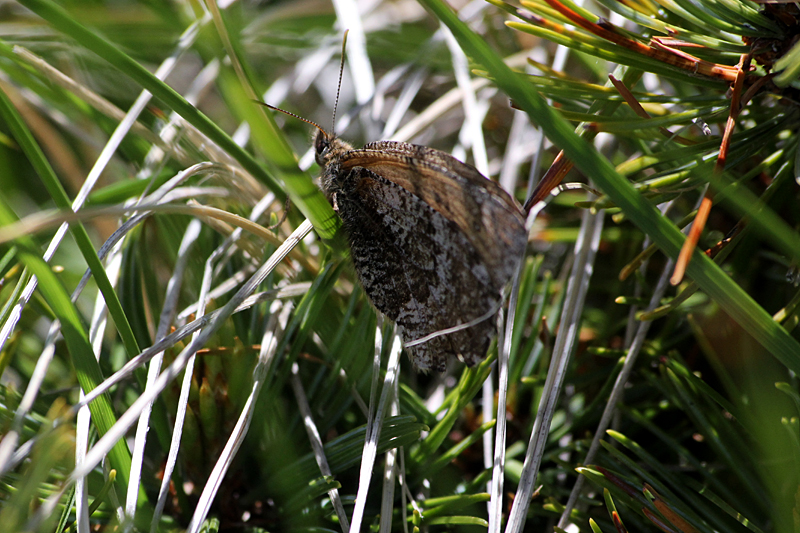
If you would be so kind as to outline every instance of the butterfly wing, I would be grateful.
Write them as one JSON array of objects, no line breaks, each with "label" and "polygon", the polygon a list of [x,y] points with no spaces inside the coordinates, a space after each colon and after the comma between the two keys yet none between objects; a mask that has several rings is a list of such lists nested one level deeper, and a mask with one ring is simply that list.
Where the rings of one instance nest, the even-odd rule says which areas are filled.
[{"label": "butterfly wing", "polygon": [[[502,299],[502,289],[488,270],[481,253],[457,224],[437,211],[426,202],[403,187],[366,168],[355,167],[338,175],[335,196],[335,205],[349,235],[352,257],[362,285],[376,307],[399,325],[405,342],[419,339],[435,332],[474,320],[498,308]],[[456,356],[472,367],[484,358],[491,338],[496,334],[495,320],[491,317],[469,328],[433,338],[421,344],[408,348],[410,358],[418,369],[444,370],[449,357]]]},{"label": "butterfly wing", "polygon": [[410,192],[447,219],[453,222],[466,235],[490,273],[494,286],[500,291],[513,274],[527,242],[527,234],[524,228],[524,217],[518,205],[497,183],[487,179],[474,168],[441,151],[422,146],[388,141],[367,144],[363,149],[347,151],[340,159],[341,170],[345,172],[356,167],[365,168]]}]

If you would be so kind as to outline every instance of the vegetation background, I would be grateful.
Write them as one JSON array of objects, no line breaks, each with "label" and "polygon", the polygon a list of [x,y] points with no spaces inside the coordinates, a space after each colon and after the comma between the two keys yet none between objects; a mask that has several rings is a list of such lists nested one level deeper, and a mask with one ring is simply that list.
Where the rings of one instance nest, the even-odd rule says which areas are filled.
[{"label": "vegetation background", "polygon": [[[474,2],[410,1],[116,1],[0,1],[0,474],[0,523],[4,531],[294,531],[388,530],[540,531],[791,532],[800,529],[800,414],[798,321],[800,240],[798,134],[799,9],[795,3],[758,4],[745,0],[598,0],[580,7],[568,1]],[[443,374],[416,374],[400,353],[390,325],[379,319],[358,286],[333,212],[316,187],[309,124],[267,111],[252,100],[278,105],[359,144],[380,139],[405,140],[446,150],[502,183],[522,204],[550,164],[576,167],[533,216],[528,254],[508,310],[510,327],[484,363],[471,370],[456,362]],[[678,251],[698,209],[705,221],[685,278],[669,285]],[[350,31],[336,125],[331,124],[344,28]]]}]

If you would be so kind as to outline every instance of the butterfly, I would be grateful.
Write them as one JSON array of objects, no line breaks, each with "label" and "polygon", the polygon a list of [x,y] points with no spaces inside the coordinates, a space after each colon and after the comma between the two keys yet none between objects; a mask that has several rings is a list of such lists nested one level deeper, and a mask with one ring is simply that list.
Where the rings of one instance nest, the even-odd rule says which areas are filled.
[{"label": "butterfly", "polygon": [[518,268],[527,244],[524,213],[517,202],[496,183],[486,178],[475,168],[441,151],[424,146],[392,141],[372,142],[357,150],[311,121],[265,103],[271,109],[291,115],[316,127],[314,146],[316,160],[322,170],[321,188],[341,220],[348,237],[352,259],[360,282],[375,308],[395,323],[415,369],[445,371],[449,359],[456,358],[471,366],[482,361],[497,330],[496,317],[502,303],[504,289]]},{"label": "butterfly", "polygon": [[423,146],[391,141],[373,142],[358,150],[320,129],[314,141],[317,162],[322,169],[321,186],[348,235],[352,259],[361,284],[375,307],[396,323],[413,365],[419,370],[445,371],[448,360],[455,356],[470,367],[482,361],[497,330],[495,317],[503,301],[503,290],[518,268],[527,243],[524,214],[516,201],[496,183],[484,177],[479,171],[444,152]]}]

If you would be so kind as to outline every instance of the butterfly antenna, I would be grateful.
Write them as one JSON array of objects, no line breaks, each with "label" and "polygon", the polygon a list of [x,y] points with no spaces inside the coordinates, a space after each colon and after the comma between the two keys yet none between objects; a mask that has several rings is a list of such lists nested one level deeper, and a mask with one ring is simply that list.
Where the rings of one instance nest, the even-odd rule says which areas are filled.
[{"label": "butterfly antenna", "polygon": [[342,44],[342,49],[340,67],[339,77],[336,96],[334,105],[333,109],[332,124],[332,130],[335,136],[335,121],[341,87],[342,82],[343,72],[345,61],[345,55],[347,38],[349,31],[349,29],[344,32]]},{"label": "butterfly antenna", "polygon": [[277,111],[300,120],[311,125],[315,127],[323,133],[327,137],[331,136],[320,126],[316,123],[291,112],[271,105],[257,100],[252,101],[256,103],[275,111]]}]

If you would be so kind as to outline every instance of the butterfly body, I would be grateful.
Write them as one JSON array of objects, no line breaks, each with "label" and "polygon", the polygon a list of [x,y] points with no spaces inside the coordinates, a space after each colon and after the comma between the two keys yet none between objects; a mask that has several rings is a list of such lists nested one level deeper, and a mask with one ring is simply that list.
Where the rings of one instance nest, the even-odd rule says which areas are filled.
[{"label": "butterfly body", "polygon": [[[504,288],[519,265],[527,240],[522,211],[513,199],[495,183],[485,178],[474,168],[443,152],[422,146],[389,141],[375,142],[358,150],[320,130],[315,139],[317,161],[323,169],[321,180],[322,189],[341,219],[349,239],[352,258],[361,283],[375,307],[397,324],[410,358],[417,369],[443,371],[450,357],[457,357],[471,367],[484,359],[491,339],[496,335],[496,313],[502,303]],[[417,344],[413,342],[440,331],[472,322],[471,326],[432,337]]]}]

